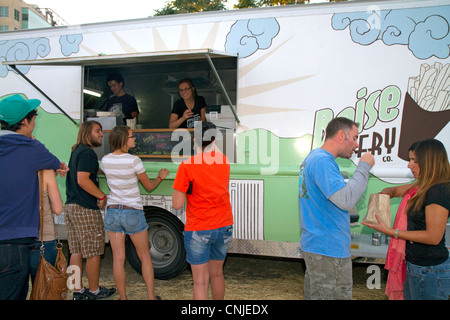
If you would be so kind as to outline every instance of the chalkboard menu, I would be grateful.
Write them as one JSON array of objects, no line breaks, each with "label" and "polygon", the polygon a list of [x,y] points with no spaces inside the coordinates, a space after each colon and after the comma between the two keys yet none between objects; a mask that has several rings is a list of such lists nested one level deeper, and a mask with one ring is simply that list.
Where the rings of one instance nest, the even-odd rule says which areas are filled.
[{"label": "chalkboard menu", "polygon": [[175,129],[138,129],[133,130],[133,134],[136,138],[135,142],[136,146],[135,148],[129,150],[129,153],[144,158],[171,158],[173,155],[178,156],[189,157],[192,153],[192,139],[186,135],[193,135],[193,129],[185,129],[183,134],[174,133]]}]

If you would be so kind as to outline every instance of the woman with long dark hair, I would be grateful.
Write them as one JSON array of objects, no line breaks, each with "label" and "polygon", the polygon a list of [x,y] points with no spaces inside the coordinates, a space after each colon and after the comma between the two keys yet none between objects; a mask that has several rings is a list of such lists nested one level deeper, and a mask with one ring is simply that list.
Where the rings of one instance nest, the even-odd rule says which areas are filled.
[{"label": "woman with long dark hair", "polygon": [[[408,166],[416,179],[417,192],[407,201],[407,230],[393,229],[383,223],[377,215],[378,224],[363,223],[364,224],[393,238],[405,240],[406,278],[404,285],[404,298],[408,300],[422,300],[439,299],[448,300],[450,293],[450,265],[449,252],[445,244],[445,233],[450,207],[450,166],[446,149],[442,143],[435,139],[427,139],[418,142],[410,153],[410,160]],[[392,196],[401,196],[395,188],[387,188],[382,191]]]}]

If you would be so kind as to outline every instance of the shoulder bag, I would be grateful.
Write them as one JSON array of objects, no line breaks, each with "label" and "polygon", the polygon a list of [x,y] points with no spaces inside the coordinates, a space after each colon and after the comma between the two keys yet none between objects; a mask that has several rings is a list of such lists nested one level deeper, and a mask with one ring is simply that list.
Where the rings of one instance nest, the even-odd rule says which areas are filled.
[{"label": "shoulder bag", "polygon": [[43,188],[42,171],[39,172],[40,196],[40,235],[42,243],[40,260],[35,278],[32,286],[32,290],[30,300],[65,300],[67,296],[67,281],[68,277],[67,272],[67,262],[62,250],[62,243],[58,240],[56,261],[54,266],[45,260],[44,255],[44,247],[42,239],[43,231]]}]

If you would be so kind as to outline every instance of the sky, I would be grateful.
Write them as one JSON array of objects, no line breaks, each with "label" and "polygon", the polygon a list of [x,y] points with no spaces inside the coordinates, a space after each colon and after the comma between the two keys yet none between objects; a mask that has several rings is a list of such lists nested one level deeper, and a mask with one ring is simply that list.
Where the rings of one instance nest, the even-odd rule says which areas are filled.
[{"label": "sky", "polygon": [[[76,25],[80,24],[121,20],[143,18],[154,15],[154,10],[163,8],[169,0],[74,0],[25,0],[26,3],[38,5],[41,8],[50,8],[70,25]],[[237,2],[236,0],[228,0],[227,7],[232,8],[233,4]]]}]

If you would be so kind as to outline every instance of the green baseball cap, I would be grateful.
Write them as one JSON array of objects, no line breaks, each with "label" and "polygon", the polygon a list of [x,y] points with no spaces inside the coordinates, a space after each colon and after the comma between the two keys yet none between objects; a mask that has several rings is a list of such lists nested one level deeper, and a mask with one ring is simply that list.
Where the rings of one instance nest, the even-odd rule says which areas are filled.
[{"label": "green baseball cap", "polygon": [[33,99],[25,100],[20,94],[15,94],[1,100],[0,103],[0,120],[7,122],[10,125],[16,124],[25,118],[27,114],[38,107],[41,103],[41,101],[37,99]]}]

